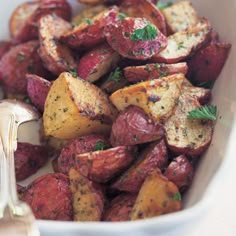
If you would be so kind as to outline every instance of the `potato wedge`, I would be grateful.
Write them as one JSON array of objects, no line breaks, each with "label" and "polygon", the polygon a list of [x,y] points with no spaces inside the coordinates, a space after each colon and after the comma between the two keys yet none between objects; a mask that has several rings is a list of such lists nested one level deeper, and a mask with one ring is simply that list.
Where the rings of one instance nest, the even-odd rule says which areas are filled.
[{"label": "potato wedge", "polygon": [[189,112],[200,107],[201,106],[197,100],[197,99],[187,94],[182,94],[179,99],[178,104],[174,113],[166,122],[164,126],[166,131],[166,141],[167,145],[172,152],[178,155],[183,154],[190,156],[197,156],[207,149],[211,142],[213,131],[213,125],[212,121],[205,121],[193,119],[188,119],[187,116]]},{"label": "potato wedge", "polygon": [[130,215],[130,219],[133,220],[148,218],[177,211],[181,209],[181,196],[177,187],[174,183],[170,181],[165,177],[159,172],[159,171],[155,170],[149,174],[149,175],[145,180],[139,192],[133,208]]},{"label": "potato wedge", "polygon": [[121,111],[132,104],[141,108],[156,122],[162,121],[167,119],[172,113],[178,99],[180,95],[181,87],[182,83],[184,79],[184,74],[176,74],[173,75],[149,81],[141,82],[122,89],[118,90],[111,95],[110,99],[115,106]]},{"label": "potato wedge", "polygon": [[79,173],[79,172],[72,168],[69,172],[70,185],[71,193],[72,191],[73,213],[73,220],[76,221],[100,221],[101,219],[102,214],[104,206],[104,197],[102,191],[101,192],[100,186],[96,185],[85,177]]},{"label": "potato wedge", "polygon": [[163,141],[153,143],[148,146],[142,152],[138,157],[134,164],[117,179],[111,186],[112,189],[118,189],[119,191],[123,191],[133,193],[138,193],[146,177],[154,170],[159,169],[163,170],[162,169],[167,166],[168,157],[167,154],[167,149],[164,140],[161,140]]},{"label": "potato wedge", "polygon": [[191,27],[196,24],[199,20],[199,19],[198,15],[191,2],[187,0],[188,1],[184,0],[176,3],[170,6],[163,9],[162,12],[165,18],[169,33],[172,34],[177,32],[186,30],[186,29]]},{"label": "potato wedge", "polygon": [[46,100],[44,113],[43,116],[43,121],[44,131],[46,136],[51,136],[62,139],[70,139],[87,134],[96,133],[110,133],[111,125],[117,114],[116,110],[113,106],[104,92],[94,85],[84,80],[73,77],[70,73],[64,72],[55,80],[50,89]]},{"label": "potato wedge", "polygon": [[166,39],[168,39],[168,43],[166,48],[158,54],[157,54],[151,59],[153,62],[162,63],[176,63],[189,57],[201,47],[208,42],[210,36],[211,30],[211,26],[209,22],[209,21],[204,18],[202,18],[198,23],[185,31],[177,32],[175,34],[171,35]]},{"label": "potato wedge", "polygon": [[127,80],[133,83],[160,78],[161,77],[165,77],[174,74],[178,73],[182,73],[186,75],[188,68],[186,61],[181,63],[171,64],[162,64],[164,63],[159,64],[157,63],[153,64],[149,64],[138,66],[130,66],[123,69],[124,70],[124,74]]},{"label": "potato wedge", "polygon": [[98,80],[116,66],[120,58],[119,54],[115,51],[107,44],[102,44],[97,47],[92,49],[82,56],[78,64],[77,68],[78,76],[83,79],[90,82],[94,82]]}]

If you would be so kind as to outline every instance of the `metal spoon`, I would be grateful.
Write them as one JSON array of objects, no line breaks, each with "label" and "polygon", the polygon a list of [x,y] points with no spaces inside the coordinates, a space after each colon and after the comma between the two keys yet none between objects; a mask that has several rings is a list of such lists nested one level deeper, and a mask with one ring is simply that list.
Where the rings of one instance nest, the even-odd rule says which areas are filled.
[{"label": "metal spoon", "polygon": [[39,236],[39,231],[35,224],[35,219],[30,207],[26,204],[18,200],[16,188],[15,170],[14,161],[14,152],[17,147],[17,130],[20,124],[28,121],[40,119],[40,114],[29,105],[19,101],[5,99],[7,100],[0,100],[0,171],[1,171],[0,176],[0,235],[7,235],[7,233],[10,235]]}]

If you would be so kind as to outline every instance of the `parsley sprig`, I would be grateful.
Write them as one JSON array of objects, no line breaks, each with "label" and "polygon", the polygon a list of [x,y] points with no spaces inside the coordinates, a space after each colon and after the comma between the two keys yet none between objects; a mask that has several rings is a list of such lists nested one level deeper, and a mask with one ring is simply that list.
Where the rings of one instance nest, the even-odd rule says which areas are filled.
[{"label": "parsley sprig", "polygon": [[189,119],[203,119],[214,120],[218,119],[216,117],[217,111],[217,107],[213,105],[209,105],[211,106],[203,106],[197,109],[195,109],[189,112],[188,116],[186,117]]},{"label": "parsley sprig", "polygon": [[120,67],[118,67],[114,70],[116,71],[111,72],[109,75],[108,80],[111,80],[118,83],[120,82],[120,79],[122,75],[122,71],[121,71]]},{"label": "parsley sprig", "polygon": [[105,142],[99,141],[98,141],[95,146],[95,151],[104,150],[108,148],[109,147],[105,144],[103,143]]},{"label": "parsley sprig", "polygon": [[156,38],[158,34],[157,31],[156,27],[150,24],[149,24],[144,27],[139,29],[136,29],[133,34],[130,35],[131,40],[136,41],[141,40],[143,41],[152,40]]},{"label": "parsley sprig", "polygon": [[171,2],[164,3],[160,2],[158,2],[157,5],[157,7],[161,10],[166,8],[174,4]]}]

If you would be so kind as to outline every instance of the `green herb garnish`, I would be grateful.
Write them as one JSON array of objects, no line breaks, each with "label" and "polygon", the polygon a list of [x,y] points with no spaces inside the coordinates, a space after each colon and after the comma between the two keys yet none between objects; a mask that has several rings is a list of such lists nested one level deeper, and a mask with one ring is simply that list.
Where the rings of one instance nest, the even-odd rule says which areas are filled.
[{"label": "green herb garnish", "polygon": [[164,3],[160,2],[158,2],[156,6],[161,10],[173,5],[173,3],[171,2]]},{"label": "green herb garnish", "polygon": [[173,200],[181,201],[182,197],[181,199],[181,195],[178,191],[176,194],[174,194],[173,198],[172,196]]},{"label": "green herb garnish", "polygon": [[118,19],[121,20],[125,18],[126,16],[124,13],[120,12],[118,16]]},{"label": "green herb garnish", "polygon": [[92,25],[93,24],[92,20],[88,19],[90,18],[85,18],[86,21],[88,25]]},{"label": "green herb garnish", "polygon": [[181,42],[177,43],[177,49],[179,50],[183,48],[187,48],[184,46],[184,42]]},{"label": "green herb garnish", "polygon": [[203,106],[197,109],[195,109],[189,112],[188,116],[186,117],[189,119],[203,119],[216,120],[217,107],[213,105],[209,105],[211,106]]},{"label": "green herb garnish", "polygon": [[122,75],[122,72],[120,68],[118,67],[117,67],[114,72],[111,72],[108,78],[108,80],[111,80],[118,83],[119,81],[120,83],[120,79]]},{"label": "green herb garnish", "polygon": [[74,77],[77,77],[78,75],[76,69],[72,69],[70,71],[69,69],[69,73]]},{"label": "green herb garnish", "polygon": [[23,62],[25,58],[25,56],[23,54],[19,53],[17,55],[17,59],[19,63]]},{"label": "green herb garnish", "polygon": [[149,24],[144,27],[145,28],[136,29],[133,34],[130,35],[131,40],[136,41],[141,40],[143,41],[152,40],[156,38],[158,34],[157,31],[156,27],[150,24]]},{"label": "green herb garnish", "polygon": [[103,143],[105,142],[99,141],[98,141],[95,146],[95,151],[104,150],[108,148],[108,146]]}]

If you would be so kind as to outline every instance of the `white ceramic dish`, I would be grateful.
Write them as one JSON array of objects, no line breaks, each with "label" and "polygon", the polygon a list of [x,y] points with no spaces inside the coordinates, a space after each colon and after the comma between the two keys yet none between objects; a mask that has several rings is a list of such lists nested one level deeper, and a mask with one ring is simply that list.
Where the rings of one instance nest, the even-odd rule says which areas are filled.
[{"label": "white ceramic dish", "polygon": [[[218,105],[219,117],[216,125],[212,144],[203,158],[199,166],[191,188],[184,200],[184,209],[179,212],[137,222],[111,223],[81,223],[67,222],[45,221],[37,221],[43,236],[56,235],[68,235],[97,236],[101,235],[105,236],[110,235],[114,236],[119,235],[133,235],[137,236],[142,235],[172,235],[174,230],[192,222],[202,215],[209,205],[214,195],[215,189],[219,188],[219,179],[223,178],[228,166],[231,164],[234,158],[234,141],[236,138],[236,95],[235,91],[236,85],[236,81],[234,77],[236,73],[236,32],[235,28],[236,16],[236,0],[228,0],[226,4],[219,0],[193,0],[194,5],[197,9],[200,15],[208,18],[211,22],[214,28],[219,32],[221,37],[224,41],[232,43],[231,51],[227,62],[213,90],[213,103]],[[26,0],[10,0],[12,1],[2,3],[0,7],[0,20],[1,24],[0,39],[8,39],[8,21],[11,13],[17,5]],[[38,138],[35,134],[29,132],[35,124],[31,124],[20,128],[19,133],[20,140],[37,142]],[[40,175],[46,171],[50,171],[50,166],[39,171],[33,178]],[[75,0],[70,0],[71,4],[78,6]]]}]

